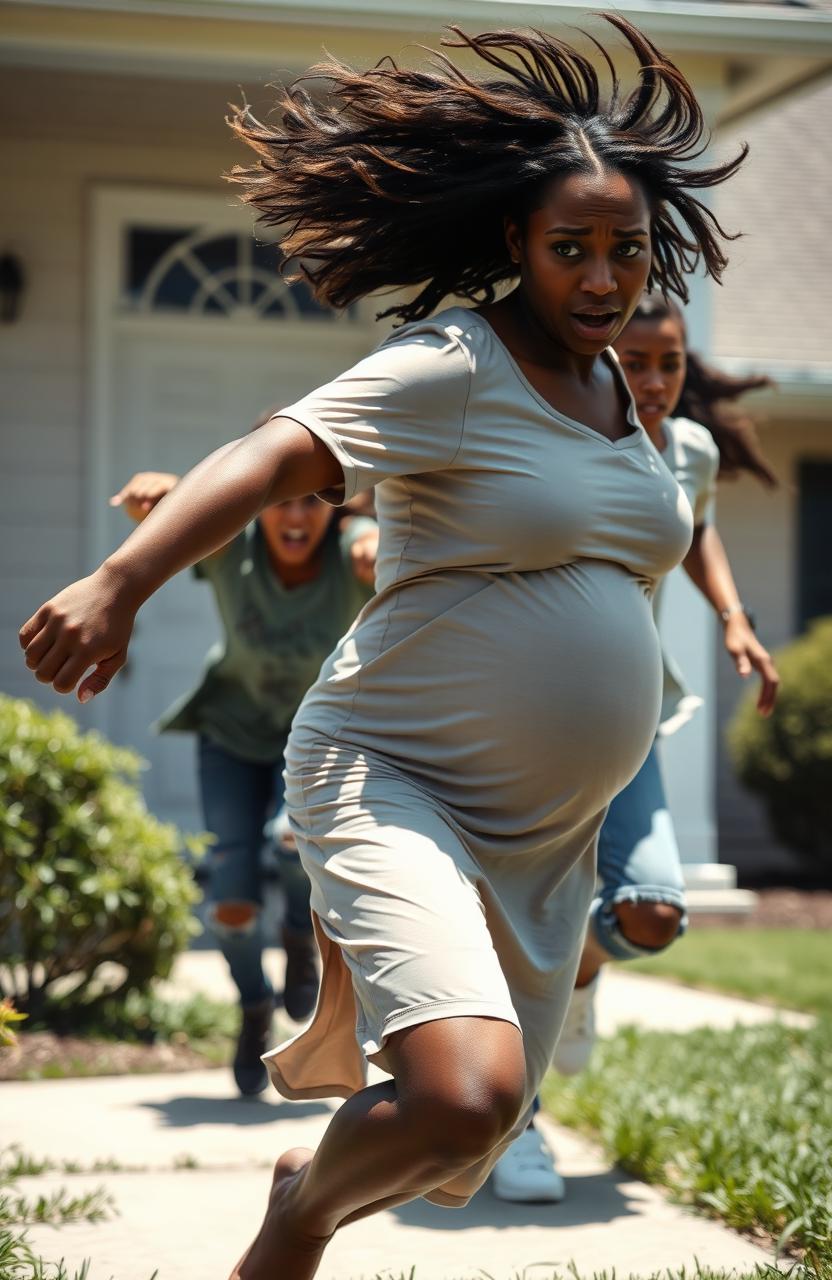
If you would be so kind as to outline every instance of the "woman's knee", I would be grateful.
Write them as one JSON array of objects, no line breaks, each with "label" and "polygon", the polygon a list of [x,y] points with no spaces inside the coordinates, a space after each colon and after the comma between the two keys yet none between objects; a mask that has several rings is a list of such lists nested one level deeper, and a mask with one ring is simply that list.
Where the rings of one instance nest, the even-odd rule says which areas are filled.
[{"label": "woman's knee", "polygon": [[513,1083],[504,1079],[479,1078],[460,1081],[459,1088],[450,1088],[445,1084],[401,1103],[404,1116],[429,1152],[450,1165],[475,1163],[505,1138],[517,1121],[523,1102],[524,1088],[516,1088]]},{"label": "woman's knee", "polygon": [[221,936],[246,936],[255,932],[260,909],[257,903],[244,900],[224,900],[209,902],[207,912],[207,919],[214,932]]},{"label": "woman's knee", "polygon": [[[435,1154],[450,1163],[472,1163],[492,1150],[514,1127],[524,1104],[526,1089],[526,1072],[520,1032],[512,1024],[484,1019],[452,1019],[429,1025],[450,1030],[429,1033],[405,1067],[395,1072],[399,1105],[414,1134]],[[426,1056],[422,1051],[433,1042],[433,1051]]]},{"label": "woman's knee", "polygon": [[645,901],[645,902],[624,902],[617,904],[614,909],[622,933],[627,940],[636,945],[651,949],[660,949],[669,945],[676,937],[679,931],[683,914],[681,909],[669,903]]}]

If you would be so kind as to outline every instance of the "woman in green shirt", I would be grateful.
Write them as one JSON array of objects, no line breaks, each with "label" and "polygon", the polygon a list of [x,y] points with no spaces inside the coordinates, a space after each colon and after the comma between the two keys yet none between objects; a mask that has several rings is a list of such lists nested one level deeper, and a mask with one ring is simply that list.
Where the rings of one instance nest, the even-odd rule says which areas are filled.
[{"label": "woman in green shirt", "polygon": [[[212,586],[223,626],[223,639],[209,651],[199,685],[170,708],[159,724],[163,731],[195,732],[198,740],[198,769],[204,824],[216,836],[207,863],[207,915],[241,997],[242,1025],[234,1061],[234,1076],[242,1095],[258,1094],[267,1086],[267,1073],[259,1057],[267,1048],[276,994],[263,968],[262,877],[260,856],[264,825],[282,804],[285,743],[293,716],[323,662],[372,593],[377,528],[374,521],[355,517],[344,524],[333,518],[334,510],[313,496],[269,507],[224,548],[195,566],[194,573]],[[283,1000],[290,1017],[304,1020],[314,1008],[318,984],[307,880],[296,851],[278,844],[278,861],[287,904],[282,936],[287,961]],[[173,473],[138,473],[111,501],[140,521],[179,481]]]}]

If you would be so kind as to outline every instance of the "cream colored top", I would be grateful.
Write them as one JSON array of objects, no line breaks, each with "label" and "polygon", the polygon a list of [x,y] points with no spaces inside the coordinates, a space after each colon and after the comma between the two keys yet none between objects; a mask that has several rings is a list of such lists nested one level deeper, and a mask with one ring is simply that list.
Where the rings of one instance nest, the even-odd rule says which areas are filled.
[{"label": "cream colored top", "polygon": [[691,533],[690,519],[678,491],[638,419],[622,376],[621,385],[632,433],[614,442],[593,429],[554,410],[531,385],[487,321],[473,311],[453,306],[431,319],[400,328],[360,363],[279,414],[302,423],[331,449],[344,470],[344,492],[323,496],[340,503],[374,486],[382,534],[376,578],[378,592],[419,573],[467,568],[496,573],[548,569],[583,558],[614,561],[650,585],[674,565]]},{"label": "cream colored top", "polygon": [[[662,458],[687,497],[693,513],[695,527],[713,522],[720,455],[716,444],[708,429],[692,420],[681,417],[663,420],[662,428],[666,443]],[[663,692],[659,731],[660,736],[670,736],[690,720],[703,703],[703,699],[690,690],[678,665],[663,643]],[[660,581],[653,600],[654,613],[661,633],[661,613],[664,594]]]}]

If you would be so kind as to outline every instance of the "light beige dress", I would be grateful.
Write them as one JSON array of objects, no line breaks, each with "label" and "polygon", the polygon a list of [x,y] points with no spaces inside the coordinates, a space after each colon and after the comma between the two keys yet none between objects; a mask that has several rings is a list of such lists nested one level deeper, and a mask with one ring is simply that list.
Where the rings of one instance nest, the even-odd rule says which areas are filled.
[{"label": "light beige dress", "polygon": [[[662,458],[687,497],[692,509],[695,527],[713,522],[720,457],[718,447],[707,428],[689,419],[680,417],[664,420],[662,426],[665,442]],[[672,735],[687,723],[703,704],[703,699],[688,688],[682,670],[663,646],[663,682],[662,705],[658,735],[663,738]],[[663,581],[658,584],[653,600],[654,616],[659,624],[664,586]]]},{"label": "light beige dress", "polygon": [[[344,469],[343,501],[375,484],[381,539],[376,594],[326,663],[295,717],[287,751],[287,803],[306,872],[323,963],[322,989],[311,1025],[265,1058],[276,1088],[287,1097],[348,1096],[364,1084],[365,1057],[383,1066],[388,1035],[427,1020],[464,1016],[503,1018],[522,1029],[529,1105],[550,1062],[570,995],[595,878],[595,842],[607,805],[643,763],[656,731],[661,697],[661,656],[649,599],[656,580],[682,558],[692,537],[691,507],[636,419],[622,379],[632,432],[616,442],[556,412],[532,387],[487,322],[476,313],[456,307],[401,329],[355,367],[280,413],[306,426],[329,447]],[[509,1140],[487,1158],[428,1197],[440,1204],[464,1205]]]}]

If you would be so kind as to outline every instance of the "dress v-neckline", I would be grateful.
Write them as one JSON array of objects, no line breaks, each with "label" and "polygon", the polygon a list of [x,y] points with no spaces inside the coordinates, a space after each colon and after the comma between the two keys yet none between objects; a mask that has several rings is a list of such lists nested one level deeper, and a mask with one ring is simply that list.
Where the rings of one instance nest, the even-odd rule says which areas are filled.
[{"label": "dress v-neckline", "polygon": [[633,399],[615,354],[608,348],[601,353],[624,395],[628,407],[625,412],[626,419],[633,430],[614,440],[598,430],[560,411],[534,387],[507,346],[487,319],[478,312],[469,309],[466,314],[475,316],[486,328],[493,338],[496,346],[520,383],[537,404],[558,421],[598,440],[616,450],[634,447],[641,443],[646,433],[636,415]]}]

